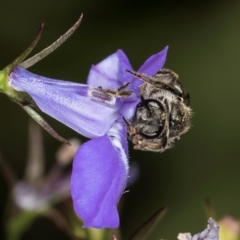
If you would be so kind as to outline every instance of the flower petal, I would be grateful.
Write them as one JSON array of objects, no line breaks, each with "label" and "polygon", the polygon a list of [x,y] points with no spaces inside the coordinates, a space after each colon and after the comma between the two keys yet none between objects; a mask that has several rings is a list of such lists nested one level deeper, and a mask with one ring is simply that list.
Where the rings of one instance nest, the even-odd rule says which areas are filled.
[{"label": "flower petal", "polygon": [[194,235],[191,240],[219,240],[219,227],[217,223],[214,219],[210,218],[208,220],[208,225],[206,229],[200,233]]},{"label": "flower petal", "polygon": [[145,61],[143,65],[142,65],[138,71],[139,72],[141,72],[147,75],[149,75],[151,76],[157,73],[164,65],[166,60],[168,48],[168,46],[166,46],[163,50],[158,53],[153,55]]},{"label": "flower petal", "polygon": [[[161,51],[153,55],[145,61],[138,71],[138,72],[143,73],[150,76],[155,75],[164,65],[166,60],[168,48],[168,46],[167,46]],[[135,92],[142,83],[142,82],[143,81],[136,78],[134,78],[138,80],[133,81],[132,88],[135,89]]]},{"label": "flower petal", "polygon": [[43,77],[33,74],[22,68],[18,67],[10,74],[9,83],[15,90],[27,92],[34,100],[40,109],[44,112],[88,138],[92,138],[102,136],[107,133],[110,128],[119,115],[118,110],[121,104],[121,99],[111,97],[105,101],[94,98],[94,91],[98,90],[86,85],[51,79]]},{"label": "flower petal", "polygon": [[[125,70],[128,69],[128,70],[132,70],[131,66],[127,58],[124,53],[122,53],[119,49],[118,54],[122,67],[122,71],[127,82],[128,81],[130,80],[130,85],[128,86],[128,90],[130,90],[134,92],[130,96],[125,99],[124,100],[124,104],[120,107],[120,112],[124,117],[127,120],[131,119],[134,116],[136,107],[137,105],[140,101],[139,94],[140,96],[140,86],[143,82],[143,81],[137,78],[133,78],[129,73],[126,74]],[[153,55],[145,61],[138,71],[151,76],[152,75],[156,74],[163,66],[165,62],[167,54],[168,47],[165,47],[162,51],[154,55]]]},{"label": "flower petal", "polygon": [[123,75],[124,79],[123,83],[127,82],[128,81],[132,78],[132,75],[125,71],[127,70],[125,69],[129,70],[133,70],[133,69],[125,53],[120,49],[117,52],[117,54],[120,64],[119,66]]},{"label": "flower petal", "polygon": [[71,181],[71,192],[75,210],[79,216],[84,220],[84,227],[103,228],[117,228],[119,225],[119,218],[117,208],[117,204],[126,186],[128,171],[128,164],[126,152],[127,150],[127,140],[122,127],[121,123],[117,123],[110,132],[110,136],[106,135],[102,137],[91,140],[82,145],[79,149],[74,160]]},{"label": "flower petal", "polygon": [[125,81],[126,81],[125,76],[125,69],[132,69],[132,68],[126,56],[122,50],[118,50],[117,52],[111,55],[96,65],[93,65],[89,73],[87,83],[90,85],[97,87],[101,86],[102,88],[107,89],[111,89],[116,90],[120,87],[123,86]]},{"label": "flower petal", "polygon": [[132,95],[124,99],[123,103],[120,109],[120,112],[123,117],[127,120],[128,120],[132,119],[135,113],[137,104],[140,102],[140,99],[138,95],[134,92],[133,91]]}]

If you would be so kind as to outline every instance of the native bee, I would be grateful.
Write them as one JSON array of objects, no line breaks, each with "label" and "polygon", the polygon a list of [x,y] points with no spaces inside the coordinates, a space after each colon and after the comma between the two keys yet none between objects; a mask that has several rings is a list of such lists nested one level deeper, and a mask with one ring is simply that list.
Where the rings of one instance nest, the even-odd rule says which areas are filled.
[{"label": "native bee", "polygon": [[162,69],[153,76],[148,76],[142,73],[126,70],[134,76],[144,81],[144,82],[140,87],[140,96],[141,100],[139,104],[137,105],[134,117],[131,120],[127,121],[128,131],[128,139],[133,142],[134,149],[137,149],[147,151],[162,152],[173,147],[175,142],[180,139],[180,136],[184,133],[188,131],[191,125],[190,120],[192,113],[190,106],[190,96],[185,92],[177,74],[168,69]]}]

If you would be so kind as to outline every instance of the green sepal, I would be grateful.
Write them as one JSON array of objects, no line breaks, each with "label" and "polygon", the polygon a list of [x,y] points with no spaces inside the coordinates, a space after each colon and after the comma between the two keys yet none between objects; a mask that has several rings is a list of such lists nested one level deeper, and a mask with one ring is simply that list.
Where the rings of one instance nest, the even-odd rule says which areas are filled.
[{"label": "green sepal", "polygon": [[35,47],[40,39],[43,30],[44,24],[42,23],[38,31],[36,36],[28,48],[18,57],[10,64],[5,68],[8,74],[9,75],[14,69],[15,68],[23,62],[29,55]]},{"label": "green sepal", "polygon": [[36,105],[32,99],[28,94],[24,92],[20,92],[15,90],[9,86],[9,67],[7,67],[0,71],[0,92],[1,92],[7,95],[11,100],[21,103],[30,103],[34,105],[34,104]]},{"label": "green sepal", "polygon": [[30,116],[32,118],[51,135],[60,141],[71,145],[66,139],[62,137],[33,109],[33,107],[40,110],[35,102],[30,95],[25,92],[17,91],[10,87],[9,82],[9,77],[12,71],[18,66],[20,66],[24,68],[28,68],[44,58],[55,50],[71,36],[79,26],[82,20],[83,15],[81,14],[80,18],[77,21],[68,31],[59,38],[52,44],[39,53],[28,59],[24,61],[29,55],[32,51],[38,42],[41,36],[43,30],[44,24],[41,25],[36,36],[28,48],[18,57],[10,64],[1,71],[0,72],[0,91],[8,96],[12,100],[20,105]]}]

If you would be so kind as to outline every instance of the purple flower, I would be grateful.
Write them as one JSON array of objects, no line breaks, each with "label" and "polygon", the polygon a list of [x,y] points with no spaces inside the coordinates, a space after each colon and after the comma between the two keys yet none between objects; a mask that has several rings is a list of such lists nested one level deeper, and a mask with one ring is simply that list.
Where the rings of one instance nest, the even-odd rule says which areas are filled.
[{"label": "purple flower", "polygon": [[[133,70],[128,59],[122,50],[118,50],[117,52],[111,55],[98,64],[92,67],[88,76],[87,85],[51,79],[39,76],[31,73],[22,68],[18,67],[10,74],[9,81],[10,86],[16,90],[27,92],[33,99],[37,105],[42,111],[58,120],[84,136],[92,139],[82,145],[78,150],[75,156],[71,180],[71,192],[76,213],[84,220],[84,227],[105,228],[117,228],[119,225],[119,218],[117,210],[117,205],[121,196],[125,190],[128,174],[128,162],[127,129],[125,124],[123,118],[129,120],[134,116],[136,105],[140,102],[139,93],[139,87],[143,81],[133,77],[124,70]],[[165,62],[168,47],[146,60],[138,71],[149,75],[153,75],[162,68]],[[126,91],[132,91],[131,95],[124,97],[117,94],[117,90],[126,85]],[[116,94],[111,94],[105,89],[115,90]]]}]

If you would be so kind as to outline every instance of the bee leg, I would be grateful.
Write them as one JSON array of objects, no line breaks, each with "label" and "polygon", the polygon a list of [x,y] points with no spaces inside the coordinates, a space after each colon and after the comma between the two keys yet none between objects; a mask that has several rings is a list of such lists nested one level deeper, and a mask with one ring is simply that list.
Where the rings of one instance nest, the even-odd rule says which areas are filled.
[{"label": "bee leg", "polygon": [[127,126],[128,127],[132,126],[131,125],[129,121],[128,121],[123,117],[122,116],[123,120]]},{"label": "bee leg", "polygon": [[132,91],[128,90],[126,90],[127,87],[130,83],[130,81],[128,82],[116,90],[109,89],[103,90],[107,93],[114,96],[118,96],[124,98],[130,96],[132,93]]},{"label": "bee leg", "polygon": [[140,79],[153,85],[155,85],[155,81],[153,77],[151,76],[149,76],[145,74],[134,71],[128,70],[126,69],[125,71],[129,73],[135,77]]}]

